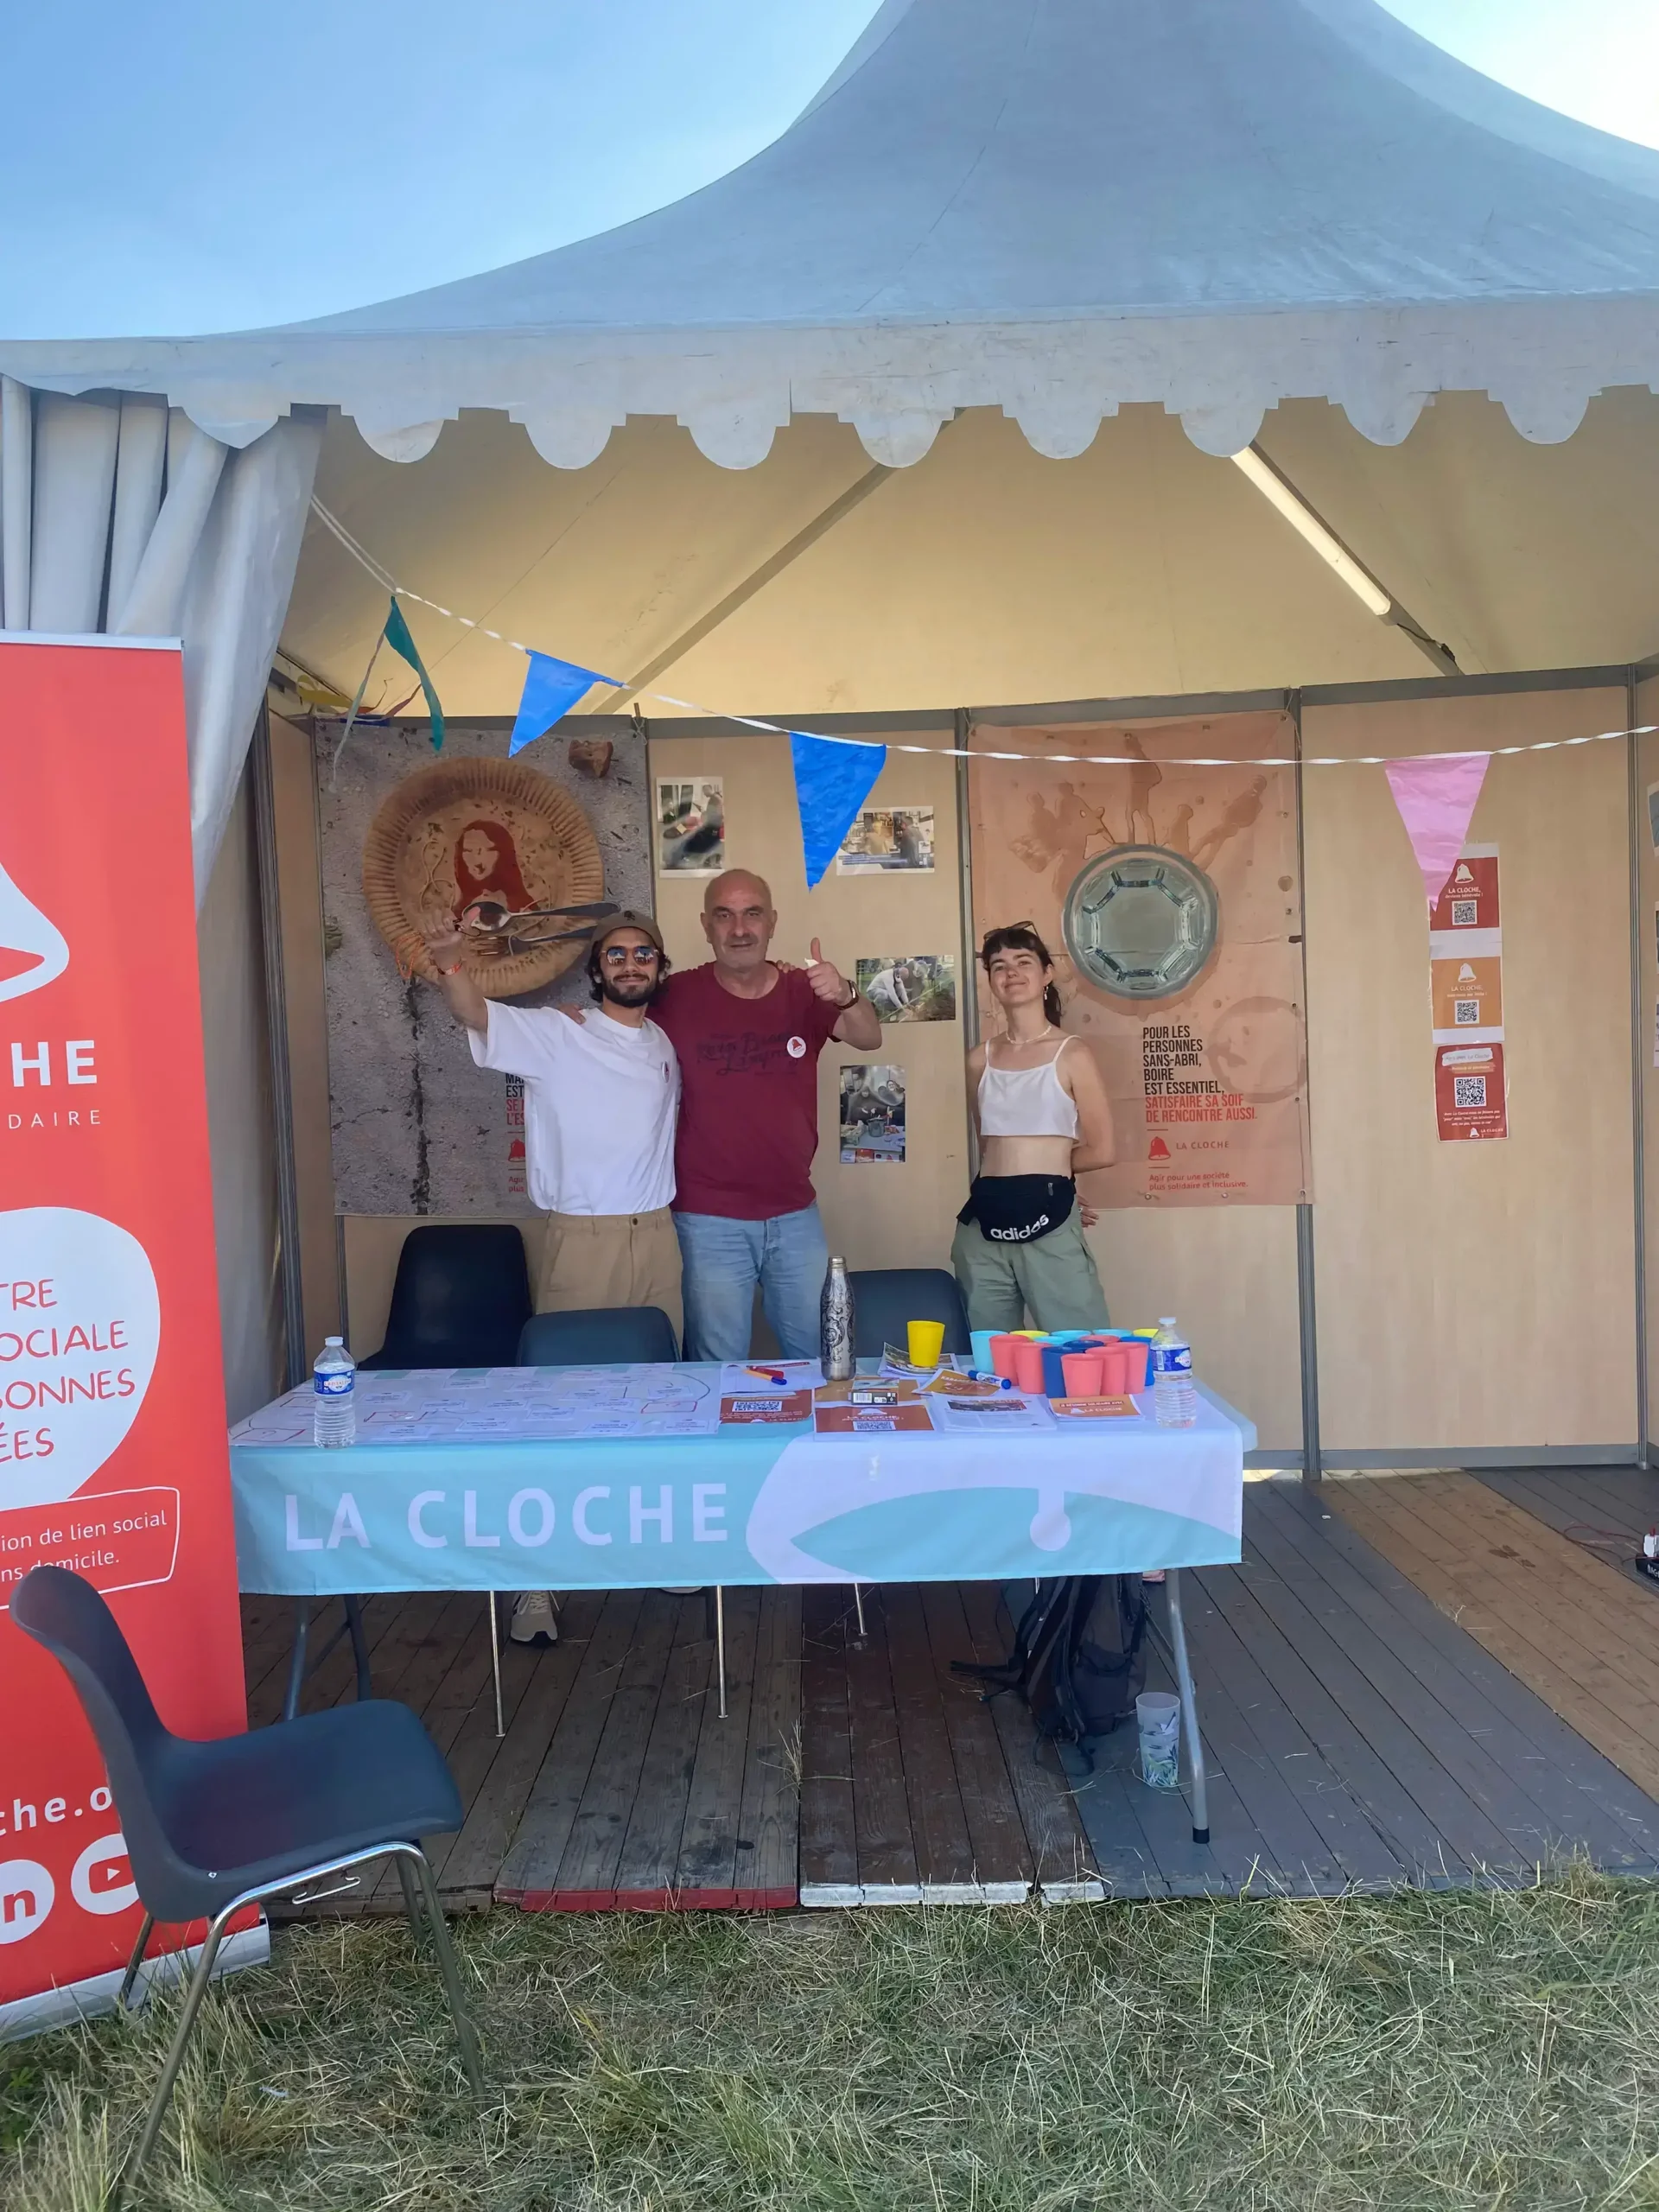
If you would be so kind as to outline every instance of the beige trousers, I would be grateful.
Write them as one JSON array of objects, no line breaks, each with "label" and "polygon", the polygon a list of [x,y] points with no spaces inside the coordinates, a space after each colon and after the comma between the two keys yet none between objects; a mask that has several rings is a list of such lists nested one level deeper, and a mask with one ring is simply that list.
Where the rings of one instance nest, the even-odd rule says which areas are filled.
[{"label": "beige trousers", "polygon": [[536,1303],[537,1312],[656,1306],[668,1315],[679,1341],[683,1338],[680,1249],[669,1208],[629,1216],[582,1216],[550,1212]]}]

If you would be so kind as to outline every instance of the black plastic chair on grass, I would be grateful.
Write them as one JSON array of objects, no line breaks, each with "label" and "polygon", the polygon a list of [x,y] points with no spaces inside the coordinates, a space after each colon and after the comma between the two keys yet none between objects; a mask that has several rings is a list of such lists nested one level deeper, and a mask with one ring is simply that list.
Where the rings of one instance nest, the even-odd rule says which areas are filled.
[{"label": "black plastic chair on grass", "polygon": [[144,1917],[118,1999],[127,2005],[154,1926],[206,1920],[208,1927],[143,2131],[116,2192],[117,2201],[152,2150],[226,1931],[237,1913],[337,1875],[337,1890],[353,1888],[368,1863],[393,1857],[415,1935],[423,1905],[471,2089],[481,2099],[483,2082],[476,2037],[464,2008],[456,1963],[421,1836],[459,1830],[464,1809],[443,1757],[410,1708],[389,1700],[357,1702],[261,1730],[203,1743],[173,1736],[161,1722],[127,1642],[105,1599],[86,1580],[60,1567],[37,1566],[15,1587],[11,1618],[66,1669],[102,1751]]},{"label": "black plastic chair on grass", "polygon": [[520,1332],[532,1308],[523,1237],[515,1224],[425,1224],[409,1232],[400,1250],[385,1342],[380,1351],[358,1363],[365,1370],[440,1367],[477,1368],[513,1364]]},{"label": "black plastic chair on grass", "polygon": [[941,1268],[893,1268],[850,1271],[849,1279],[855,1302],[855,1352],[859,1357],[880,1357],[887,1344],[906,1350],[906,1324],[912,1319],[940,1321],[944,1325],[944,1353],[967,1353],[971,1346],[965,1310],[954,1274]]},{"label": "black plastic chair on grass", "polygon": [[680,1354],[670,1318],[658,1307],[646,1306],[606,1309],[580,1309],[537,1314],[525,1322],[518,1342],[517,1363],[522,1366],[558,1366],[677,1363]]}]

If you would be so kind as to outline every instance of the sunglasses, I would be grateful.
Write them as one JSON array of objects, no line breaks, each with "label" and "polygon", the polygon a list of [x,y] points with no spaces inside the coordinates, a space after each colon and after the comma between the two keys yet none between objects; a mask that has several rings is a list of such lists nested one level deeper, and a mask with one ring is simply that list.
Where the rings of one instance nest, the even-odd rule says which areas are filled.
[{"label": "sunglasses", "polygon": [[659,957],[657,949],[649,944],[630,947],[607,946],[602,951],[601,958],[606,966],[620,969],[632,962],[642,966],[654,966]]}]

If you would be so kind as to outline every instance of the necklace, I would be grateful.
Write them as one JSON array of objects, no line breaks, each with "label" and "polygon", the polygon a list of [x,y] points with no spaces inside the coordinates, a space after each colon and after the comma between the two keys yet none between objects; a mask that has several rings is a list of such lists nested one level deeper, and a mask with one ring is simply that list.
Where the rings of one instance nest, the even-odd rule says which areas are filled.
[{"label": "necklace", "polygon": [[1023,1045],[1045,1041],[1048,1036],[1059,1033],[1052,1023],[1046,1021],[1044,1028],[1033,1038],[1017,1039],[1010,1027],[1005,1028],[1004,1041],[1017,1047]]}]

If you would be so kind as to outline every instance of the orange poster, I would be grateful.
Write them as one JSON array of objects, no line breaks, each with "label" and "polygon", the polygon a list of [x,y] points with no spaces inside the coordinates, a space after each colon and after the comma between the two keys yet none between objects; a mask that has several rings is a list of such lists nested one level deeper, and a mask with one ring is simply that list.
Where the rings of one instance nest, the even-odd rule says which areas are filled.
[{"label": "orange poster", "polygon": [[[1270,711],[1180,721],[975,730],[969,776],[976,941],[997,925],[1031,918],[1055,957],[1066,1027],[1087,1040],[1108,1083],[1117,1141],[1117,1164],[1085,1179],[1088,1202],[1105,1207],[1294,1203],[1311,1197],[1294,768],[1295,734],[1289,716]],[[994,1033],[997,1011],[976,965],[982,1036]],[[1001,751],[1037,757],[1005,760],[988,756]]]},{"label": "orange poster", "polygon": [[[8,1691],[0,1726],[0,2005],[25,2018],[31,1999],[121,1967],[136,1936],[140,1912],[101,1761],[66,1675],[3,1612],[14,1586],[38,1562],[72,1567],[108,1595],[167,1726],[187,1737],[232,1732],[246,1722],[228,1477],[197,965],[181,668],[175,647],[9,640],[0,644],[0,1673]],[[177,1948],[183,1930],[158,1930],[156,1948]]]},{"label": "orange poster", "polygon": [[1467,1032],[1503,1031],[1502,957],[1494,955],[1484,957],[1436,957],[1431,959],[1431,988],[1433,1027],[1438,1039],[1444,1032],[1448,1041]]}]

